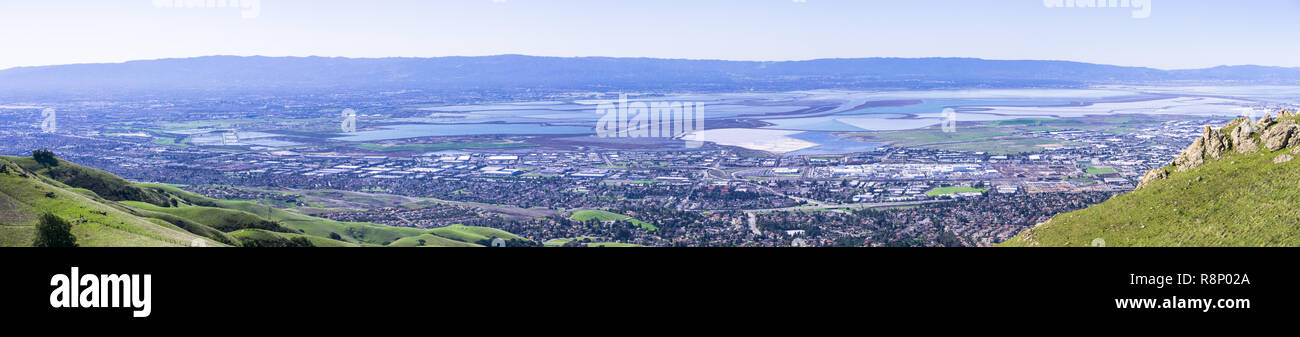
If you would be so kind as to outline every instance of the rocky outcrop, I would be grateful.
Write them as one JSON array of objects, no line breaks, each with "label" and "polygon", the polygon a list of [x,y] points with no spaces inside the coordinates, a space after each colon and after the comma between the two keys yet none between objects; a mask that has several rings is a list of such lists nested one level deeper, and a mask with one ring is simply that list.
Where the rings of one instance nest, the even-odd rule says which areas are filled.
[{"label": "rocky outcrop", "polygon": [[1229,124],[1229,126],[1236,124],[1237,126],[1231,129],[1230,136],[1232,140],[1232,147],[1239,153],[1250,153],[1257,152],[1259,148],[1258,145],[1252,136],[1257,130],[1254,128],[1254,124],[1247,118],[1241,118]]},{"label": "rocky outcrop", "polygon": [[[1158,168],[1146,173],[1136,189],[1141,189],[1153,182],[1167,178],[1171,173],[1188,171],[1204,165],[1209,161],[1222,159],[1232,151],[1243,154],[1258,153],[1262,148],[1272,152],[1293,147],[1292,154],[1300,154],[1300,129],[1300,124],[1295,119],[1297,113],[1290,111],[1281,111],[1276,119],[1267,115],[1255,122],[1247,118],[1239,118],[1227,124],[1221,131],[1206,127],[1203,135],[1195,141],[1171,163],[1172,167]],[[1283,155],[1274,159],[1277,164],[1291,161],[1295,157],[1288,155]]]},{"label": "rocky outcrop", "polygon": [[1157,168],[1148,172],[1141,180],[1136,189],[1141,189],[1153,182],[1165,179],[1169,176],[1169,172],[1164,168]]},{"label": "rocky outcrop", "polygon": [[1228,136],[1221,132],[1206,126],[1202,139],[1205,139],[1205,151],[1204,155],[1206,159],[1221,159],[1231,147],[1231,141]]},{"label": "rocky outcrop", "polygon": [[1288,154],[1284,154],[1274,158],[1274,163],[1276,164],[1280,164],[1288,162],[1294,160],[1294,156]]},{"label": "rocky outcrop", "polygon": [[1269,151],[1276,151],[1297,145],[1300,141],[1300,128],[1294,120],[1286,120],[1275,125],[1268,129],[1261,135],[1260,140]]},{"label": "rocky outcrop", "polygon": [[1183,152],[1177,157],[1176,157],[1172,163],[1176,171],[1180,172],[1192,169],[1200,166],[1204,164],[1204,153],[1205,139],[1201,138],[1198,138]]},{"label": "rocky outcrop", "polygon": [[1201,166],[1209,159],[1221,159],[1225,152],[1230,149],[1230,141],[1226,135],[1209,127],[1206,127],[1203,136],[1199,138],[1186,150],[1174,160],[1173,164],[1178,172],[1186,171]]},{"label": "rocky outcrop", "polygon": [[1262,131],[1268,129],[1273,123],[1275,121],[1272,116],[1268,115],[1264,115],[1260,120],[1255,122],[1253,126],[1256,131]]}]

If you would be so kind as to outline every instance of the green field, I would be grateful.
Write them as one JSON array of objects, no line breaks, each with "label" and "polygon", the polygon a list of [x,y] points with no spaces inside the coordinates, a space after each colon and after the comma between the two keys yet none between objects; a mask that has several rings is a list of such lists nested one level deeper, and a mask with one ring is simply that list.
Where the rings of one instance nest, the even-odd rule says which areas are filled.
[{"label": "green field", "polygon": [[644,246],[633,244],[624,243],[608,242],[599,242],[597,243],[588,243],[586,247],[610,247],[614,248],[623,247],[642,247]]},{"label": "green field", "polygon": [[1046,125],[1073,124],[1081,124],[1081,121],[1064,119],[1040,118],[1019,118],[1017,119],[985,122],[984,125],[1005,126],[1022,126],[1033,125],[1037,126]]},{"label": "green field", "polygon": [[1032,126],[1028,127],[1022,127],[1018,129],[1033,131],[1053,131],[1074,130],[1079,130],[1081,129],[1076,127],[1056,126]]},{"label": "green field", "polygon": [[176,142],[175,138],[161,137],[153,139],[153,143],[159,145],[184,148],[192,147],[191,145],[183,142]]},{"label": "green field", "polygon": [[991,138],[1012,136],[1007,129],[997,128],[968,128],[959,130],[959,132],[944,132],[938,129],[925,129],[885,132],[873,133],[858,133],[853,135],[871,138],[875,140],[892,142],[898,147],[907,147],[940,143],[977,141]]},{"label": "green field", "polygon": [[1048,147],[1055,146],[1076,146],[1079,144],[1073,143],[1063,143],[1056,140],[1042,139],[1026,137],[1009,137],[1007,138],[977,141],[962,142],[949,144],[938,144],[917,146],[914,148],[955,151],[976,152],[983,152],[991,154],[1001,154],[1006,155],[1013,154],[1034,153],[1041,152]]},{"label": "green field", "polygon": [[1106,167],[1088,167],[1086,170],[1087,173],[1093,175],[1098,175],[1111,174],[1118,173],[1118,171],[1112,168]]},{"label": "green field", "polygon": [[637,219],[634,219],[625,215],[599,210],[580,210],[574,211],[570,218],[571,220],[580,221],[585,221],[596,220],[604,222],[615,221],[626,221],[643,229],[654,231],[658,230],[657,227]]},{"label": "green field", "polygon": [[959,187],[942,187],[933,189],[927,192],[926,195],[932,197],[948,195],[952,195],[960,193],[983,193],[987,191],[987,188]]},{"label": "green field", "polygon": [[331,124],[337,131],[337,123],[332,123],[334,119],[326,118],[294,119],[281,118],[243,118],[239,119],[208,120],[179,122],[168,122],[158,123],[157,126],[166,131],[171,131],[210,128],[222,129],[241,128],[260,128],[264,129],[268,126],[280,125],[287,126],[298,126],[312,124]]},{"label": "green field", "polygon": [[950,133],[935,128],[914,130],[872,133],[856,133],[852,135],[863,137],[867,140],[874,141],[889,142],[893,146],[905,148],[976,152],[984,152],[994,154],[1013,154],[1041,152],[1046,146],[1055,145],[1075,145],[1073,144],[1063,144],[1057,140],[1035,138],[1015,135],[1016,129],[1008,127],[966,127]]}]

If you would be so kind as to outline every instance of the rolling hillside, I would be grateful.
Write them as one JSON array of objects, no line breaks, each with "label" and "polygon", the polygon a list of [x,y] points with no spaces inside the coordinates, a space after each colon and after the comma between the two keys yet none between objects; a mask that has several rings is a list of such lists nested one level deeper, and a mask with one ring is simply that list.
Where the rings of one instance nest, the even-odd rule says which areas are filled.
[{"label": "rolling hillside", "polygon": [[1259,121],[1238,119],[1218,130],[1210,129],[1171,164],[1148,173],[1137,190],[1086,209],[1060,215],[1006,242],[1002,246],[1261,246],[1300,246],[1300,199],[1300,162],[1294,159],[1300,155],[1300,119],[1284,110],[1276,120],[1269,118]]},{"label": "rolling hillside", "polygon": [[188,246],[196,240],[210,246],[220,246],[226,244],[193,233],[163,220],[143,217],[130,208],[106,199],[87,189],[77,189],[27,170],[7,158],[0,158],[0,246],[31,246],[34,238],[37,220],[42,214],[51,213],[71,223],[72,233],[80,246]]},{"label": "rolling hillside", "polygon": [[59,160],[53,165],[30,158],[0,156],[0,246],[30,246],[34,240],[37,220],[42,214],[51,213],[72,223],[72,231],[80,246],[188,246],[313,247],[399,246],[478,247],[494,238],[529,241],[513,234],[491,228],[456,226],[429,230],[393,227],[367,223],[347,223],[318,218],[251,202],[215,200],[170,186],[132,183],[106,172]]}]

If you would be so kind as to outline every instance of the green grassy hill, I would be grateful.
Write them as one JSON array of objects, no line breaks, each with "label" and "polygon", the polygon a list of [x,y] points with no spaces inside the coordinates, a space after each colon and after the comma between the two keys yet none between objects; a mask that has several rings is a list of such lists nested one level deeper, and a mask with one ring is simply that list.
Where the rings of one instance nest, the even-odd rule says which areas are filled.
[{"label": "green grassy hill", "polygon": [[504,240],[528,240],[514,234],[500,230],[491,228],[459,225],[454,225],[435,229],[429,231],[429,233],[458,241],[476,243],[484,241],[489,241],[494,238],[500,238]]},{"label": "green grassy hill", "polygon": [[422,234],[417,236],[406,237],[389,244],[390,247],[483,247],[482,245],[466,242],[459,241],[431,234]]},{"label": "green grassy hill", "polygon": [[226,233],[203,224],[199,223],[177,216],[165,213],[154,212],[140,209],[135,209],[134,214],[145,218],[156,223],[172,225],[194,234],[229,245],[238,245],[239,241],[235,238]]},{"label": "green grassy hill", "polygon": [[[399,247],[416,247],[420,246],[435,247],[481,247],[490,245],[492,239],[499,238],[508,241],[514,240],[525,241],[529,240],[511,233],[493,228],[458,225],[444,227],[428,230],[423,234],[416,236],[405,237],[393,242],[388,246]],[[420,244],[419,240],[425,240],[424,244]]]},{"label": "green grassy hill", "polygon": [[74,189],[60,182],[37,174],[10,160],[11,157],[2,157],[0,161],[0,246],[31,246],[33,241],[38,217],[46,213],[54,214],[72,224],[72,232],[80,246],[188,246],[196,240],[208,246],[221,246],[225,244],[188,231],[167,221],[140,216],[131,208],[101,197],[86,189]]},{"label": "green grassy hill", "polygon": [[223,232],[231,232],[243,229],[259,229],[283,232],[290,232],[277,223],[253,214],[239,210],[212,207],[194,206],[158,207],[147,203],[131,201],[122,201],[123,204],[142,210],[168,214],[201,224]]},{"label": "green grassy hill", "polygon": [[99,196],[112,201],[138,201],[166,207],[170,201],[168,197],[157,191],[139,187],[119,177],[104,171],[72,164],[59,159],[60,166],[48,166],[37,163],[33,158],[5,156],[5,159],[27,170],[60,182],[68,186],[91,191]]},{"label": "green grassy hill", "polygon": [[48,211],[72,223],[74,234],[81,246],[188,246],[197,238],[206,246],[249,246],[272,247],[310,246],[319,247],[390,246],[416,246],[421,238],[429,246],[460,247],[480,246],[478,242],[495,238],[527,240],[510,233],[490,228],[455,226],[431,230],[385,226],[376,224],[338,222],[262,205],[253,202],[216,200],[166,185],[132,183],[106,172],[59,160],[57,165],[44,165],[31,158],[0,156],[0,246],[29,246],[33,242],[37,218]]},{"label": "green grassy hill", "polygon": [[246,246],[269,247],[303,247],[308,245],[303,245],[294,241],[296,239],[310,241],[310,247],[358,247],[361,245],[320,237],[300,234],[288,233],[274,232],[261,229],[244,229],[230,233],[231,236],[237,238],[242,245]]},{"label": "green grassy hill", "polygon": [[1300,160],[1293,159],[1300,154],[1300,131],[1295,122],[1300,119],[1285,113],[1278,121],[1259,125],[1250,133],[1250,120],[1238,120],[1217,131],[1211,130],[1170,166],[1151,171],[1139,189],[1086,209],[1058,216],[1006,242],[1001,246],[1088,246],[1096,244],[1110,246],[1300,246],[1300,188]]},{"label": "green grassy hill", "polygon": [[187,204],[245,212],[279,224],[290,231],[320,237],[330,237],[332,233],[340,236],[343,241],[365,245],[385,245],[403,238],[424,234],[425,230],[413,228],[395,227],[369,223],[357,223],[339,222],[311,216],[246,201],[233,201],[212,199],[170,186],[150,184],[140,184],[140,186],[163,191],[182,200]]}]

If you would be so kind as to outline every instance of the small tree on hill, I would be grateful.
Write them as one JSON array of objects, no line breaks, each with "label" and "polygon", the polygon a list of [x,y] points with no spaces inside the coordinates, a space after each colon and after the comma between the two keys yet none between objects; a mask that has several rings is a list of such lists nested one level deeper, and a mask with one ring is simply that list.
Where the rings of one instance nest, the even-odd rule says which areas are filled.
[{"label": "small tree on hill", "polygon": [[58,161],[53,152],[46,150],[34,150],[33,153],[33,159],[38,163],[45,166],[50,167],[59,165]]},{"label": "small tree on hill", "polygon": [[50,213],[45,213],[36,227],[37,234],[32,246],[39,247],[77,247],[76,238],[71,232],[71,225],[64,220]]}]

